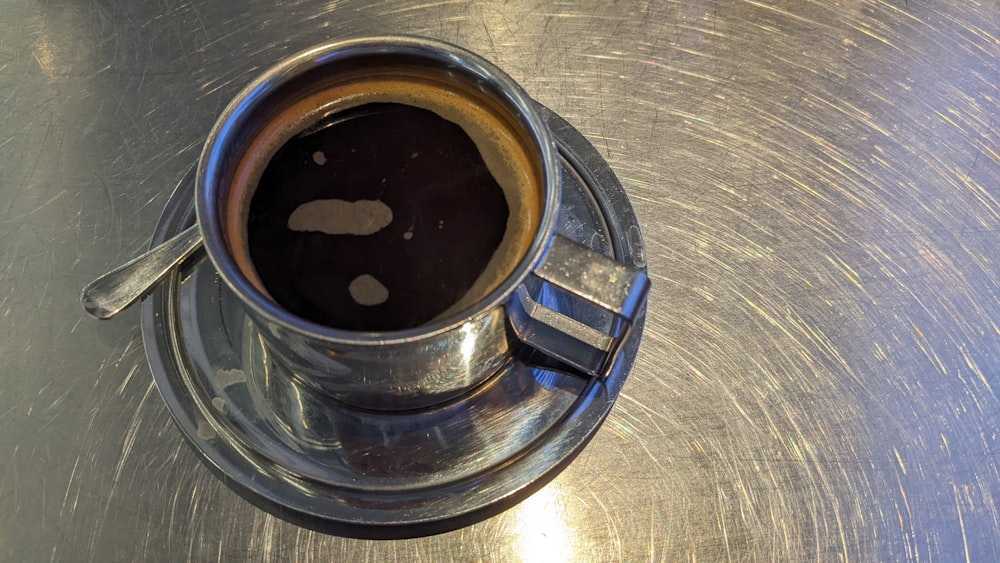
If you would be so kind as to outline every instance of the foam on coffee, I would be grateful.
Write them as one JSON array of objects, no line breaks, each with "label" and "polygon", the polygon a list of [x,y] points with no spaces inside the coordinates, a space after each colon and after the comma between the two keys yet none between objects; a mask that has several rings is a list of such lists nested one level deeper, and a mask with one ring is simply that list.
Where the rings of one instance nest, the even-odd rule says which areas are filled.
[{"label": "foam on coffee", "polygon": [[504,193],[510,211],[504,236],[483,272],[464,296],[436,318],[445,318],[467,308],[480,300],[501,283],[516,268],[533,240],[539,224],[543,201],[539,164],[524,148],[524,142],[514,128],[477,98],[481,96],[465,86],[439,83],[420,75],[395,73],[353,80],[349,83],[335,85],[307,97],[281,111],[251,142],[234,175],[227,210],[226,231],[234,257],[241,269],[256,287],[266,294],[266,289],[257,274],[249,255],[245,221],[254,189],[269,161],[285,142],[328,116],[371,103],[397,103],[428,110],[461,127],[474,142],[488,169]]}]

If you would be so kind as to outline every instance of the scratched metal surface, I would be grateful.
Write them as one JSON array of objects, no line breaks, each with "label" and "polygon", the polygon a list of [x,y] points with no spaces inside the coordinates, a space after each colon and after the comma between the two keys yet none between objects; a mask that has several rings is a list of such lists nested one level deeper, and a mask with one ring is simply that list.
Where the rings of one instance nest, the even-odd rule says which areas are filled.
[{"label": "scratched metal surface", "polygon": [[[993,1],[793,1],[428,3],[327,1],[218,3],[9,0],[0,4],[0,235],[0,560],[473,560],[840,560],[983,560],[1000,551],[1000,402],[995,391],[1000,382],[1000,126],[1000,6]],[[486,55],[588,136],[616,170],[635,204],[646,237],[654,291],[638,364],[608,421],[580,457],[555,480],[518,506],[470,527],[428,538],[376,542],[325,536],[297,528],[248,505],[208,472],[182,441],[151,381],[140,341],[137,310],[105,324],[85,318],[76,299],[84,283],[143,248],[172,186],[196,158],[199,144],[228,98],[261,68],[298,49],[343,34],[411,32],[450,40]]]}]

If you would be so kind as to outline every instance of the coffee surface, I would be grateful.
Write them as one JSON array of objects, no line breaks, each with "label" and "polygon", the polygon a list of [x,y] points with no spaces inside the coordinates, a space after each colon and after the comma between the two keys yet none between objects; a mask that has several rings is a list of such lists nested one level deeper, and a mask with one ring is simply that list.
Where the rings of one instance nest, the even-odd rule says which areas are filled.
[{"label": "coffee surface", "polygon": [[510,210],[504,194],[473,141],[461,127],[429,110],[396,103],[370,103],[328,118],[283,144],[264,169],[250,203],[246,230],[250,256],[259,279],[272,298],[294,314],[326,326],[357,331],[403,330],[429,323],[460,301],[480,278],[505,235]]}]

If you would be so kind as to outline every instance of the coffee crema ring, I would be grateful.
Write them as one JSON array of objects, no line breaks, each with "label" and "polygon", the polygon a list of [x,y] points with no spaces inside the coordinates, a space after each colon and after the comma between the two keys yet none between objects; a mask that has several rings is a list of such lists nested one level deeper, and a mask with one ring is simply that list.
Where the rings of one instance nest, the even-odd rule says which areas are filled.
[{"label": "coffee crema ring", "polygon": [[251,140],[231,183],[227,231],[233,258],[252,284],[292,314],[327,327],[365,332],[404,330],[453,316],[475,305],[501,284],[523,259],[534,238],[543,208],[538,163],[528,154],[522,134],[512,122],[471,91],[404,73],[395,78],[369,77],[335,85],[302,99],[281,111]]},{"label": "coffee crema ring", "polygon": [[317,127],[290,140],[277,151],[262,174],[250,205],[247,226],[249,252],[257,275],[270,297],[294,314],[322,325],[349,330],[368,331],[400,330],[420,326],[445,314],[469,292],[503,242],[510,212],[504,194],[473,142],[461,127],[427,110],[399,104],[366,104],[349,119],[335,117],[335,124]]}]

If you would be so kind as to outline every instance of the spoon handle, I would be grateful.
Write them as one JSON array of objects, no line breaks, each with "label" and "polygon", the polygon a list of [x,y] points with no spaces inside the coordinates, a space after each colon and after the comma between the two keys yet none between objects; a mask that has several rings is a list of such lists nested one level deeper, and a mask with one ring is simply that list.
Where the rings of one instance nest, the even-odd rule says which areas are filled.
[{"label": "spoon handle", "polygon": [[92,282],[82,291],[81,302],[87,313],[98,319],[108,319],[115,316],[146,294],[166,277],[169,272],[202,245],[202,238],[197,223],[154,248]]}]

